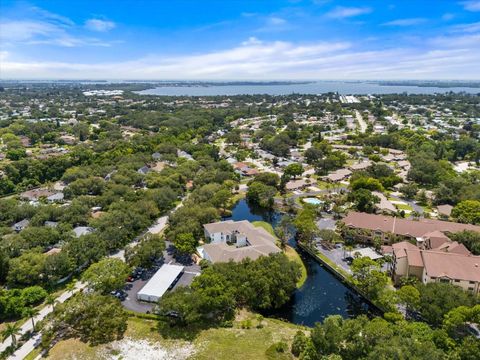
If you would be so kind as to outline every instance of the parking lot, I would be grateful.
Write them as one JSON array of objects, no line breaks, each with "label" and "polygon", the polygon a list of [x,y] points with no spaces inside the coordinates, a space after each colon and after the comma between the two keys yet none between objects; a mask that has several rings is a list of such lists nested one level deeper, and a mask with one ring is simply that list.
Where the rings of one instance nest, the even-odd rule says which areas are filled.
[{"label": "parking lot", "polygon": [[195,276],[197,276],[201,271],[199,266],[192,262],[192,260],[188,257],[178,259],[174,259],[171,244],[167,242],[167,249],[164,253],[164,257],[163,262],[159,263],[155,267],[150,270],[142,272],[141,275],[132,282],[127,283],[124,292],[125,294],[122,300],[122,304],[126,309],[137,312],[146,313],[151,313],[155,305],[154,303],[141,302],[137,300],[137,294],[160,267],[164,264],[172,264],[184,266],[184,271],[183,273],[174,285],[172,289],[173,290],[180,286],[189,286],[192,282]]},{"label": "parking lot", "polygon": [[[322,253],[323,255],[327,257],[336,264],[341,267],[346,271],[351,274],[352,273],[350,267],[351,262],[347,260],[349,256],[355,253],[355,249],[349,251],[345,251],[342,244],[338,244],[334,247],[330,249],[324,246],[320,243],[317,243],[316,247],[318,251]],[[381,270],[387,273],[388,269],[388,264],[383,262]]]},{"label": "parking lot", "polygon": [[345,255],[343,247],[335,247],[331,249],[328,249],[320,244],[316,245],[317,250],[336,264],[341,267],[346,271],[351,274],[351,270],[348,262],[344,259]]}]

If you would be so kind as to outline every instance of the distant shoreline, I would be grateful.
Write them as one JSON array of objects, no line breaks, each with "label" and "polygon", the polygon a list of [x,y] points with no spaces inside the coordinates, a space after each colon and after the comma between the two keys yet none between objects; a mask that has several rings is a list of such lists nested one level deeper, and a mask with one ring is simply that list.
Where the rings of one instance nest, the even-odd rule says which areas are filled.
[{"label": "distant shoreline", "polygon": [[382,86],[406,86],[427,87],[450,88],[462,87],[469,88],[480,88],[480,81],[376,81],[376,83]]},{"label": "distant shoreline", "polygon": [[91,85],[105,85],[140,84],[151,88],[160,87],[200,87],[223,86],[270,86],[293,85],[300,85],[320,83],[336,83],[357,84],[361,83],[366,84],[376,84],[382,86],[403,86],[426,87],[449,88],[461,87],[468,88],[480,88],[480,80],[377,80],[290,80],[248,81],[232,80],[228,81],[198,80],[101,80],[84,79],[74,80],[69,79],[61,80],[20,80],[16,79],[4,80],[0,80],[0,84],[55,84],[59,85],[63,84],[68,85],[76,84]]}]

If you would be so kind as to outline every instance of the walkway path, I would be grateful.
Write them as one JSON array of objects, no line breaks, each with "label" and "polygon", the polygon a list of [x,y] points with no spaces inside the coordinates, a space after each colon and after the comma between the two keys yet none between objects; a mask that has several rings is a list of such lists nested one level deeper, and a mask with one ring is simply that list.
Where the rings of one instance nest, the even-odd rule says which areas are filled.
[{"label": "walkway path", "polygon": [[[72,295],[85,287],[85,283],[77,282],[74,289],[71,291],[67,291],[61,294],[56,300],[58,303],[62,303],[69,299]],[[41,309],[38,315],[34,317],[35,324],[40,321],[44,319],[47,315],[53,311],[52,306],[48,305]],[[32,322],[30,318],[22,325],[20,329],[20,333],[18,337],[28,332],[33,330]],[[7,347],[11,345],[11,339],[9,336],[4,342],[0,344],[0,352],[3,352]],[[13,359],[17,359],[19,357],[10,357]],[[25,346],[23,344],[22,348]]]},{"label": "walkway path", "polygon": [[[13,360],[24,359],[38,344],[42,334],[38,333],[25,343],[11,356],[8,358]],[[67,291],[61,294],[57,299],[58,302],[63,303],[77,292],[84,288],[87,285],[78,281],[75,286],[73,291]],[[46,306],[40,310],[40,314],[34,318],[35,323],[45,318],[48,314],[52,312],[52,306]],[[33,329],[32,326],[31,320],[28,320],[21,328],[20,336]],[[154,225],[161,225],[160,231],[164,229],[167,224],[168,216],[163,217],[158,219]],[[7,347],[11,345],[11,338],[7,338],[0,346],[0,352],[4,351]],[[124,260],[124,250],[122,249],[111,255],[108,257],[115,258],[120,258]],[[171,214],[184,205],[183,204],[184,201],[188,196],[183,197],[181,201],[170,213]],[[133,240],[130,244],[136,244],[143,235],[151,229],[151,227]],[[158,228],[156,228],[157,232]]]}]

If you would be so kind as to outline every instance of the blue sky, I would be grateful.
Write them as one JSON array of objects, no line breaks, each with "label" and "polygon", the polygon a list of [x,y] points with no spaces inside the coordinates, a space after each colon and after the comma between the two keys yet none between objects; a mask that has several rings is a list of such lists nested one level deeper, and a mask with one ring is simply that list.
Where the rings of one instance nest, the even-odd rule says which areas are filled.
[{"label": "blue sky", "polygon": [[0,77],[4,79],[14,78],[33,79],[204,79],[208,80],[321,79],[480,79],[480,0],[375,0],[369,1],[301,0],[211,1],[187,0],[154,1],[100,0],[92,1],[68,0],[18,1],[0,0]]}]

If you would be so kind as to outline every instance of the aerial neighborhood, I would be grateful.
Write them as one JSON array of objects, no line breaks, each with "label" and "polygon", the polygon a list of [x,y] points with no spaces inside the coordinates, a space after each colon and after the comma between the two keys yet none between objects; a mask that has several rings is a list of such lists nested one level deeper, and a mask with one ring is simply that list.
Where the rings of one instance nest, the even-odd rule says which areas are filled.
[{"label": "aerial neighborhood", "polygon": [[[433,333],[440,331],[454,343],[448,350],[430,340],[423,343],[441,353],[468,359],[462,348],[474,349],[480,336],[477,317],[480,289],[480,97],[466,94],[397,95],[263,95],[162,97],[142,94],[152,84],[29,84],[5,83],[0,94],[0,236],[0,314],[3,342],[0,348],[3,358],[33,354],[48,357],[64,351],[68,341],[91,344],[100,353],[139,326],[155,326],[161,339],[174,331],[201,331],[207,344],[215,344],[210,331],[260,332],[278,325],[270,317],[291,321],[299,327],[274,347],[299,357],[329,327],[366,326],[377,321],[395,335],[412,324],[420,323]],[[195,339],[188,345],[176,344],[190,354],[203,352]],[[315,348],[315,354],[332,354],[325,349]],[[92,322],[100,319],[102,335]],[[333,292],[345,294],[332,301]]]}]

